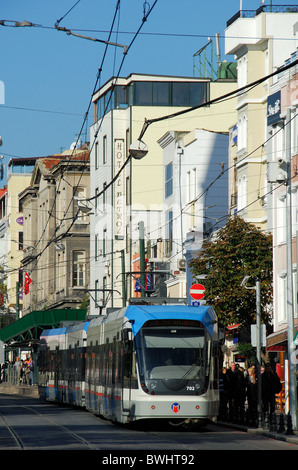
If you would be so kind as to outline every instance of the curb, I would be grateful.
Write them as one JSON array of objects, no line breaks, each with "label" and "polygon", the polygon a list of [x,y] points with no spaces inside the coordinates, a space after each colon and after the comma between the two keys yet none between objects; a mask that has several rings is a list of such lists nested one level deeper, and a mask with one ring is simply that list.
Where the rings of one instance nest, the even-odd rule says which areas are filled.
[{"label": "curb", "polygon": [[251,434],[255,434],[271,438],[272,439],[279,440],[293,444],[298,445],[298,431],[293,431],[294,434],[287,434],[287,432],[279,433],[275,431],[270,431],[263,428],[251,428],[244,425],[240,425],[219,421],[217,421],[217,425],[218,424],[222,426],[240,430],[247,433]]},{"label": "curb", "polygon": [[18,395],[36,398],[44,399],[45,393],[44,387],[37,385],[30,386],[28,385],[13,385],[5,383],[1,383],[0,386],[0,394],[5,394]]}]

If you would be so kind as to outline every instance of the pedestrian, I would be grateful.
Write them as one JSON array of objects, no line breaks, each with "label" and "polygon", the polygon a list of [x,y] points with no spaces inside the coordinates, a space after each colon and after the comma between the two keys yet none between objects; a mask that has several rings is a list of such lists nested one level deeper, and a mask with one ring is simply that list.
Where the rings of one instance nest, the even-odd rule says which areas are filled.
[{"label": "pedestrian", "polygon": [[30,385],[30,380],[29,375],[30,373],[29,360],[27,357],[24,361],[24,379],[25,379],[24,381],[26,385]]},{"label": "pedestrian", "polygon": [[264,413],[268,413],[270,409],[271,416],[275,413],[275,396],[279,387],[277,383],[281,384],[277,375],[273,370],[270,364],[266,364],[266,366],[261,366],[261,387],[262,393],[261,391],[263,409]]},{"label": "pedestrian", "polygon": [[244,419],[245,388],[244,381],[244,375],[242,371],[236,366],[235,362],[232,362],[230,367],[227,371],[228,381],[228,394],[229,410],[230,420],[233,422],[238,422]]},{"label": "pedestrian", "polygon": [[227,408],[228,400],[228,394],[229,386],[228,382],[227,369],[226,367],[222,367],[222,369],[219,375],[219,380],[220,400],[220,405],[219,414],[220,418],[224,420],[227,419],[227,414],[228,406]]},{"label": "pedestrian", "polygon": [[14,368],[16,372],[16,384],[20,385],[20,376],[22,364],[19,357],[16,357],[16,360],[14,364]]},{"label": "pedestrian", "polygon": [[248,424],[253,426],[257,426],[257,409],[258,399],[257,380],[255,372],[255,368],[253,366],[248,369],[248,374],[245,379],[245,390],[248,406]]},{"label": "pedestrian", "polygon": [[33,386],[34,384],[34,371],[35,363],[32,357],[31,357],[29,361],[29,365],[28,363],[29,369],[29,385]]}]

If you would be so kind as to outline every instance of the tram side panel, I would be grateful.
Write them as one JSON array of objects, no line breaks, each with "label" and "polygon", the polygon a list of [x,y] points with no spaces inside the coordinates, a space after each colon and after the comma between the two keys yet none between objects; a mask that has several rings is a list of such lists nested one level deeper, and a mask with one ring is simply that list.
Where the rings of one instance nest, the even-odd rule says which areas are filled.
[{"label": "tram side panel", "polygon": [[80,322],[68,329],[66,336],[66,346],[64,354],[64,362],[65,366],[63,372],[62,382],[63,392],[63,401],[66,403],[82,407],[85,405],[85,373],[86,351],[87,328],[90,322]]},{"label": "tram side panel", "polygon": [[100,317],[91,321],[88,327],[87,331],[86,354],[85,387],[85,401],[87,409],[97,415],[101,414],[103,397],[103,392],[100,384],[104,369],[103,346],[103,325],[104,317]]},{"label": "tram side panel", "polygon": [[43,363],[39,370],[46,376],[46,400],[53,401],[61,401],[61,391],[59,391],[59,386],[61,378],[62,360],[62,352],[65,348],[66,335],[67,328],[59,328],[57,329],[52,329],[46,330],[40,335],[41,349],[39,362]]}]

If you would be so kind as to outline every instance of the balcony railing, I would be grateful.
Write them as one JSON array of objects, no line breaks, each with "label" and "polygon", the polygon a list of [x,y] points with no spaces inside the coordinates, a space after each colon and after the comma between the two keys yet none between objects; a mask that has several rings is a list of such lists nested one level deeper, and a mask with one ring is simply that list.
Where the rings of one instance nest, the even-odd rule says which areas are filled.
[{"label": "balcony railing", "polygon": [[265,12],[266,13],[297,13],[298,11],[298,6],[290,5],[262,5],[256,10],[241,10],[236,13],[232,18],[227,21],[227,27],[229,26],[239,18],[253,18],[261,13]]}]

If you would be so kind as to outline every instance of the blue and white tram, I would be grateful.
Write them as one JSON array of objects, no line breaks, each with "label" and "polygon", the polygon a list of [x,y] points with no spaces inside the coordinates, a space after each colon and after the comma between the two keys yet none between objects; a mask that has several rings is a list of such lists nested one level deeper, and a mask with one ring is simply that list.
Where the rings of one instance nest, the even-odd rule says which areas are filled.
[{"label": "blue and white tram", "polygon": [[45,330],[40,337],[40,345],[39,366],[41,371],[47,375],[46,390],[46,398],[50,401],[54,401],[79,406],[84,406],[85,386],[85,354],[86,348],[87,328],[90,322],[80,322],[68,327]]},{"label": "blue and white tram", "polygon": [[84,383],[84,394],[81,398],[81,404],[94,413],[116,422],[129,423],[146,419],[161,419],[180,424],[216,420],[219,408],[218,365],[218,326],[216,314],[212,308],[207,306],[194,307],[166,305],[130,306],[91,320],[86,329],[86,353],[81,358],[84,363],[81,368],[85,370]]}]

